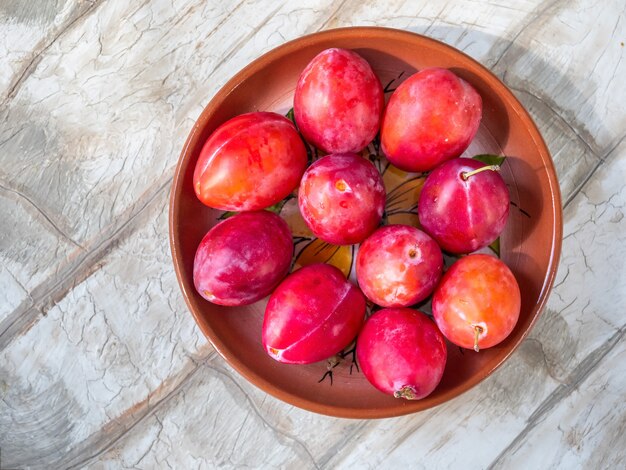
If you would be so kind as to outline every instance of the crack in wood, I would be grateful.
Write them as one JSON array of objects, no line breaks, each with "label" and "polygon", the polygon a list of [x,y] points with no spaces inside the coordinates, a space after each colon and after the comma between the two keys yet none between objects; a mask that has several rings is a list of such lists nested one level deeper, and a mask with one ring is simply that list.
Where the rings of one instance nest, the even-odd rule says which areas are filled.
[{"label": "crack in wood", "polygon": [[60,29],[48,43],[37,52],[34,53],[32,58],[24,68],[20,74],[9,87],[7,94],[0,107],[1,108],[6,107],[9,102],[16,96],[21,86],[24,82],[36,68],[46,52],[68,31],[79,21],[84,18],[90,13],[94,11],[99,4],[103,3],[104,0],[94,0],[80,13]]},{"label": "crack in wood", "polygon": [[522,444],[527,435],[534,429],[536,425],[543,421],[548,414],[564,399],[574,392],[596,368],[601,361],[608,355],[623,338],[626,331],[626,326],[623,326],[606,341],[600,346],[585,357],[581,363],[574,369],[567,379],[565,384],[558,386],[536,409],[528,419],[526,425],[507,447],[502,450],[489,466],[488,470],[496,469],[511,454],[515,452],[518,446]]},{"label": "crack in wood", "polygon": [[[212,348],[199,360],[189,357],[193,364],[192,369],[185,373],[175,386],[155,402],[151,403],[156,391],[151,392],[144,400],[134,405],[132,413],[126,413],[127,420],[119,418],[112,421],[112,425],[106,426],[99,432],[91,435],[63,457],[63,467],[70,469],[82,468],[105,453],[138,425],[152,416],[163,406],[179,393],[192,377],[196,375],[203,365],[217,354]],[[139,408],[138,413],[135,408]]]},{"label": "crack in wood", "polygon": [[41,208],[30,198],[25,194],[17,190],[8,187],[1,183],[0,184],[0,190],[11,193],[15,195],[19,198],[27,202],[29,206],[35,209],[36,212],[41,215],[44,219],[53,229],[62,238],[81,250],[85,250],[84,246],[77,242],[60,228],[45,211]]},{"label": "crack in wood", "polygon": [[145,197],[141,198],[126,211],[126,217],[121,217],[124,221],[104,233],[100,232],[98,239],[88,245],[83,253],[63,268],[61,273],[48,279],[33,289],[30,293],[35,305],[25,301],[0,323],[0,351],[4,350],[14,339],[29,330],[36,322],[51,306],[59,301],[75,286],[93,272],[93,268],[99,269],[98,264],[114,247],[133,233],[143,221],[141,216],[158,201],[160,196],[169,189],[172,177],[173,167],[157,182],[158,188]]},{"label": "crack in wood", "polygon": [[530,27],[537,21],[543,17],[547,17],[546,12],[552,8],[556,9],[563,0],[554,0],[546,4],[543,3],[529,15],[531,18],[523,24],[515,35],[511,39],[509,43],[493,65],[491,69],[496,69],[500,62],[507,54],[518,38]]},{"label": "crack in wood", "polygon": [[563,204],[563,209],[567,208],[574,200],[578,194],[582,192],[587,184],[589,183],[599,168],[607,162],[612,158],[613,154],[616,150],[626,139],[626,133],[604,154],[594,166],[583,180],[572,192],[566,199]]}]

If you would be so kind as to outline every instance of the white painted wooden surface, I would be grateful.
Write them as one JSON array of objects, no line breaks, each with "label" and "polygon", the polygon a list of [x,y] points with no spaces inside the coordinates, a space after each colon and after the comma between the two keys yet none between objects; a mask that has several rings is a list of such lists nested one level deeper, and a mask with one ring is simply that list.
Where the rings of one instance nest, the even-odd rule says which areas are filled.
[{"label": "white painted wooden surface", "polygon": [[[301,2],[188,0],[131,2],[116,0],[0,0],[0,468],[240,468],[451,468],[626,468],[625,348],[626,257],[626,86],[626,4],[621,0],[593,1],[354,1],[306,0]],[[183,302],[171,266],[167,235],[167,201],[173,168],[187,132],[204,105],[231,75],[262,53],[290,39],[318,30],[351,25],[389,26],[426,34],[460,48],[496,72],[530,110],[549,146],[558,169],[565,208],[563,255],[556,285],[542,319],[512,358],[484,383],[445,405],[416,415],[377,421],[349,421],[319,416],[281,403],[247,383],[215,354],[194,323]]]}]

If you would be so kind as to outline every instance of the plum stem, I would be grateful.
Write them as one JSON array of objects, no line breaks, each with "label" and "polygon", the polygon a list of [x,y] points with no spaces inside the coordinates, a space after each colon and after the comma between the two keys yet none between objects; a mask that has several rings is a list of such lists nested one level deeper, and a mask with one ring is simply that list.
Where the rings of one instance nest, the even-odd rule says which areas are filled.
[{"label": "plum stem", "polygon": [[474,339],[474,350],[477,352],[479,352],[479,344],[478,346],[479,338],[480,334],[483,332],[483,328],[477,325],[477,326],[474,327],[475,332]]},{"label": "plum stem", "polygon": [[417,397],[416,392],[414,387],[409,385],[404,385],[401,389],[394,392],[394,397],[397,398],[402,398],[410,400],[414,400],[418,398]]},{"label": "plum stem", "polygon": [[468,180],[469,178],[470,177],[478,173],[489,170],[492,171],[500,171],[500,166],[498,165],[489,165],[476,169],[472,171],[466,172],[461,173],[461,176],[464,181]]}]

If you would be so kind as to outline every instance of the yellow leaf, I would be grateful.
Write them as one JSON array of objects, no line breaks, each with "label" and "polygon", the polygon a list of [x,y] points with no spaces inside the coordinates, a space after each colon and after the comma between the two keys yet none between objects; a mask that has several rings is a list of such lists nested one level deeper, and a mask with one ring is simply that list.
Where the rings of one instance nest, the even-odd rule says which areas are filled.
[{"label": "yellow leaf", "polygon": [[417,213],[396,212],[387,216],[387,222],[389,225],[398,224],[406,225],[422,229],[421,228],[421,224],[419,223],[419,219]]},{"label": "yellow leaf", "polygon": [[294,237],[299,237],[312,238],[313,234],[308,227],[303,219],[299,210],[297,197],[291,199],[284,204],[279,215],[285,220]]},{"label": "yellow leaf", "polygon": [[420,226],[417,213],[418,200],[426,178],[424,174],[414,174],[405,172],[389,165],[383,174],[383,179],[387,193],[386,207],[387,223],[392,224],[404,224],[418,227]]},{"label": "yellow leaf", "polygon": [[329,244],[319,239],[313,239],[302,249],[296,257],[294,269],[316,263],[326,263],[335,266],[341,270],[346,277],[348,277],[352,268],[354,253],[353,246],[348,245],[344,246],[338,246]]}]

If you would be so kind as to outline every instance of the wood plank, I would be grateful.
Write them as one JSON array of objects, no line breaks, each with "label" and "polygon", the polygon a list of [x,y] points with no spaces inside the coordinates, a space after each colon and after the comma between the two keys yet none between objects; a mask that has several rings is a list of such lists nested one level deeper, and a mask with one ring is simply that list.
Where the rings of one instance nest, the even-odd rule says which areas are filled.
[{"label": "wood plank", "polygon": [[326,461],[346,442],[351,440],[362,428],[368,424],[368,420],[357,420],[336,418],[319,415],[287,404],[267,394],[261,390],[253,386],[242,377],[224,361],[220,357],[216,356],[209,361],[213,368],[230,377],[234,387],[241,389],[270,426],[286,436],[290,436],[301,441],[313,459],[316,465],[321,465]]},{"label": "wood plank", "polygon": [[562,254],[554,291],[549,301],[542,326],[534,329],[532,337],[540,341],[553,376],[561,380],[565,379],[571,370],[585,358],[589,351],[600,347],[607,338],[607,333],[614,334],[625,322],[619,306],[626,305],[626,267],[621,261],[626,244],[626,221],[623,216],[626,211],[626,188],[622,182],[626,173],[626,142],[623,142],[607,159],[564,212],[565,221]]},{"label": "wood plank", "polygon": [[59,467],[97,451],[104,445],[118,437],[174,390],[213,351],[195,324],[183,301],[171,266],[167,230],[167,191],[147,208],[140,228],[100,262],[99,269],[74,288],[49,311],[35,326],[0,353],[0,445],[4,465],[8,468],[31,466]]},{"label": "wood plank", "polygon": [[0,323],[13,311],[21,304],[25,304],[29,307],[32,303],[29,298],[29,295],[27,290],[4,265],[0,265]]},{"label": "wood plank", "polygon": [[543,2],[536,0],[519,1],[512,5],[508,2],[469,0],[448,0],[437,2],[401,0],[383,3],[372,0],[359,2],[348,2],[332,19],[326,27],[362,26],[382,26],[407,30],[432,37],[462,50],[488,67],[493,65],[515,37],[518,31],[535,18]]},{"label": "wood plank", "polygon": [[244,392],[232,381],[231,377],[208,365],[203,365],[184,386],[161,407],[134,427],[125,438],[85,467],[94,469],[111,468],[275,468],[306,469],[315,468],[314,462],[308,453],[305,444],[296,437],[285,434],[271,426],[258,411]]},{"label": "wood plank", "polygon": [[[66,233],[79,243],[87,244],[146,192],[172,167],[188,128],[177,126],[193,116],[177,115],[178,103],[168,103],[169,94],[178,86],[176,70],[191,58],[205,56],[204,67],[212,68],[223,49],[195,50],[196,46],[209,32],[229,15],[230,8],[197,1],[174,6],[146,3],[138,5],[114,1],[101,6],[97,15],[85,18],[81,28],[74,28],[54,43],[36,69],[26,80],[6,111],[2,133],[2,151],[8,155],[0,174],[5,186],[25,193]],[[245,36],[245,29],[240,27],[240,35]],[[169,77],[173,84],[162,83]]]},{"label": "wood plank", "polygon": [[[56,266],[54,254],[63,257],[76,248],[71,240],[40,213],[38,207],[19,192],[3,186],[0,180],[0,218],[6,228],[0,243],[0,333],[8,326],[3,321],[16,309],[25,310],[33,305],[31,290],[45,278],[54,274]],[[87,3],[66,1],[46,2],[38,4],[9,0],[0,3],[0,57],[4,57],[0,65],[0,103],[4,101],[9,93],[15,90],[19,81],[27,75],[29,69],[33,68],[44,50],[78,18],[87,13],[93,7]],[[41,254],[41,262],[38,267],[28,261],[33,257],[26,254],[25,247],[36,250]],[[17,226],[8,221],[21,220]],[[10,251],[12,256],[6,256]]]},{"label": "wood plank", "polygon": [[66,256],[78,249],[70,239],[62,235],[56,227],[40,214],[37,209],[18,193],[6,190],[0,186],[0,219],[2,223],[2,235],[0,239],[0,334],[8,325],[10,314],[17,309],[24,311],[33,305],[31,294],[32,290],[47,278],[55,275],[58,270],[57,260]]},{"label": "wood plank", "polygon": [[0,102],[4,101],[8,96],[14,94],[19,85],[24,79],[36,66],[42,55],[58,37],[71,27],[78,19],[87,14],[97,6],[98,1],[90,2],[65,0],[34,2],[23,2],[19,0],[4,0],[0,5],[0,57],[4,58],[0,66]]},{"label": "wood plank", "polygon": [[[4,344],[31,326],[38,317],[38,310],[47,310],[49,297],[63,296],[69,287],[64,280],[69,276],[81,280],[82,274],[103,250],[102,243],[110,243],[119,231],[158,191],[165,191],[176,156],[198,111],[199,103],[186,115],[177,116],[164,102],[166,95],[162,96],[161,111],[154,116],[155,105],[134,90],[141,82],[152,88],[156,97],[163,89],[162,80],[191,55],[197,43],[188,41],[198,29],[214,27],[230,15],[228,8],[212,8],[202,2],[191,3],[158,16],[152,26],[171,33],[176,20],[181,38],[165,38],[166,47],[158,49],[164,56],[163,64],[158,64],[155,59],[141,61],[136,59],[154,50],[152,37],[141,39],[150,27],[151,5],[140,6],[111,2],[98,11],[97,17],[84,17],[85,26],[74,28],[56,41],[37,68],[24,82],[20,91],[3,112],[5,124],[0,129],[0,152],[6,156],[0,175],[3,195],[20,198],[24,208],[8,212],[4,220],[14,233],[10,239],[19,240],[28,234],[29,246],[40,246],[42,256],[24,256],[15,243],[2,250],[2,262],[22,284],[39,305],[29,311],[27,302],[11,314],[4,313],[5,321],[0,324],[0,343]],[[99,106],[93,90],[107,91],[112,88],[119,92],[104,98],[99,105],[104,111],[85,114],[85,105]],[[31,230],[32,219],[56,228],[57,239],[47,240],[47,230]],[[136,61],[135,67],[119,74],[116,87],[110,87],[111,78],[124,68],[127,60]],[[100,51],[101,41],[115,45],[120,50]],[[77,246],[59,250],[53,244],[62,244],[66,239]],[[191,49],[184,57],[175,51],[182,44]],[[86,84],[92,100],[79,98]],[[117,18],[134,15],[135,21],[119,22]],[[132,78],[136,73],[147,73],[139,81]],[[81,234],[74,229],[82,226],[89,232]],[[22,213],[28,209],[32,215],[26,218]]]},{"label": "wood plank", "polygon": [[623,404],[624,389],[626,391],[626,342],[623,341],[625,329],[623,328],[616,335],[604,357],[584,380],[571,390],[567,390],[552,411],[526,433],[520,435],[495,462],[492,469],[508,469],[521,461],[527,468],[624,468],[626,464],[626,410]]},{"label": "wood plank", "polygon": [[518,89],[512,89],[514,93],[528,111],[540,130],[541,134],[549,149],[555,166],[560,187],[563,204],[568,204],[587,180],[590,175],[602,161],[591,148],[578,134],[574,128],[557,113],[538,98],[524,90]]},{"label": "wood plank", "polygon": [[496,70],[505,76],[507,83],[515,88],[526,90],[549,107],[574,129],[599,157],[604,158],[625,135],[626,121],[623,104],[626,100],[626,92],[619,77],[626,75],[626,53],[623,44],[626,28],[626,6],[622,0],[612,0],[598,3],[576,0],[570,2],[556,1],[541,19],[528,26],[515,41],[515,47],[511,47],[498,63]]}]

